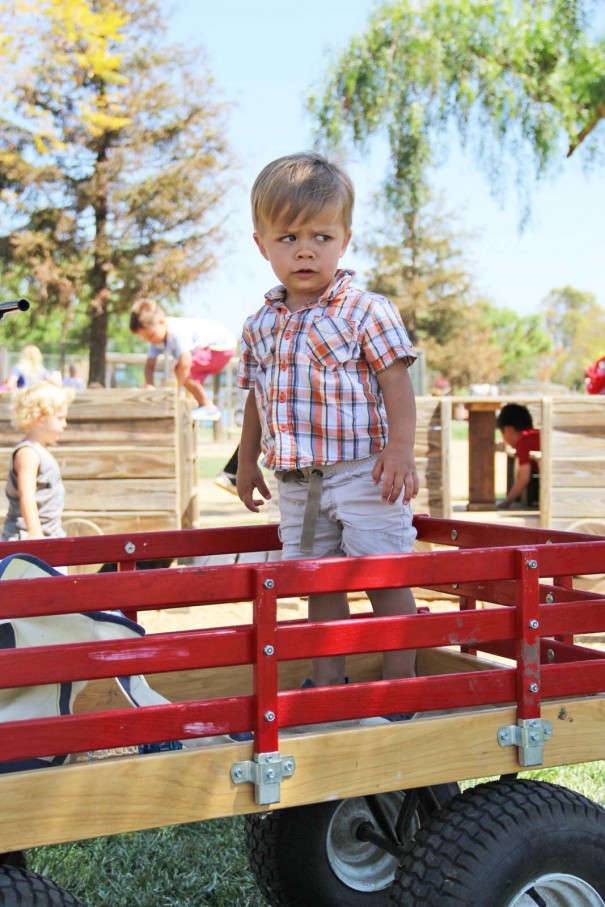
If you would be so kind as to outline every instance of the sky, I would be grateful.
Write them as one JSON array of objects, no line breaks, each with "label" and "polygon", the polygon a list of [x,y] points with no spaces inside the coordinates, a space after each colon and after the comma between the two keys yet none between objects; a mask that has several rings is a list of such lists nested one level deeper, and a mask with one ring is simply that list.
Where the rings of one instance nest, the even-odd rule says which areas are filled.
[{"label": "sky", "polygon": [[[282,155],[312,147],[312,122],[303,105],[310,88],[322,85],[329,64],[356,32],[362,32],[375,0],[306,0],[298,5],[269,0],[252,3],[248,0],[181,0],[170,18],[170,37],[177,42],[202,44],[221,99],[234,105],[229,117],[228,136],[234,157],[241,164],[235,175],[239,184],[226,199],[226,243],[220,253],[220,268],[186,291],[183,298],[185,315],[218,319],[239,336],[244,319],[262,305],[264,293],[277,283],[269,264],[261,256],[252,239],[249,192],[256,175],[270,161]],[[569,285],[595,294],[598,302],[605,308],[605,269],[603,251],[605,192],[605,165],[588,173],[584,172],[581,147],[570,160],[562,160],[558,173],[534,187],[530,221],[521,233],[521,205],[513,184],[509,185],[504,202],[493,199],[488,180],[471,157],[455,149],[435,176],[435,188],[442,193],[446,209],[456,213],[455,230],[471,234],[464,247],[470,272],[475,276],[475,290],[496,305],[509,308],[521,315],[535,314],[551,290]],[[384,155],[376,145],[367,159],[354,149],[347,150],[346,166],[355,183],[357,199],[353,227],[353,239],[367,236],[371,198],[384,178]],[[362,286],[367,260],[350,246],[341,263],[357,270],[357,283]]]}]

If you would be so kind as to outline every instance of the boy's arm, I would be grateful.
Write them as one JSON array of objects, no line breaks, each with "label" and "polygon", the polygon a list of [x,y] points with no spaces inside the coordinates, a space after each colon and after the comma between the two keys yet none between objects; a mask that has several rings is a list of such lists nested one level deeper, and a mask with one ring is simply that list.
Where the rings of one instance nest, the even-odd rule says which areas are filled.
[{"label": "boy's arm", "polygon": [[373,471],[373,477],[376,484],[381,483],[381,500],[395,503],[403,488],[404,494],[403,501],[407,504],[419,491],[419,481],[415,466],[414,449],[416,414],[414,393],[407,367],[402,360],[398,360],[391,365],[378,373],[377,378],[380,385],[387,415],[388,431],[388,441],[378,458]]},{"label": "boy's arm", "polygon": [[514,483],[504,500],[498,504],[498,509],[506,509],[518,498],[525,487],[529,484],[531,477],[531,463],[526,463],[518,466],[516,478]]},{"label": "boy's arm", "polygon": [[248,392],[244,410],[243,423],[239,451],[237,478],[237,485],[238,495],[247,508],[253,512],[258,512],[264,501],[253,496],[257,490],[265,500],[271,499],[271,494],[266,484],[258,461],[261,451],[261,426],[256,403],[254,388]]},{"label": "boy's arm", "polygon": [[40,463],[39,457],[31,447],[22,447],[14,454],[14,467],[17,478],[17,487],[21,512],[29,539],[44,538],[36,498],[37,477]]},{"label": "boy's arm", "polygon": [[144,370],[144,374],[145,382],[146,386],[150,387],[154,387],[154,374],[156,362],[156,358],[148,357],[145,363]]}]

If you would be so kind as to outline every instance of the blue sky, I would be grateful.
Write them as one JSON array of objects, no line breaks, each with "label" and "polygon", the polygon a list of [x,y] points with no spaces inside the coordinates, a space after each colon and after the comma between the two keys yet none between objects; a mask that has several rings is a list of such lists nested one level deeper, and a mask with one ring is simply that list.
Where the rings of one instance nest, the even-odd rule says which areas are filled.
[{"label": "blue sky", "polygon": [[[181,43],[189,40],[206,48],[208,63],[223,99],[235,105],[230,115],[229,136],[234,156],[242,164],[237,174],[241,188],[234,189],[227,201],[227,242],[221,254],[221,268],[187,291],[184,299],[186,315],[217,318],[239,334],[244,318],[262,304],[264,292],[276,283],[268,263],[260,255],[253,242],[249,210],[249,190],[257,174],[267,162],[281,155],[311,147],[312,123],[303,107],[308,88],[321,83],[329,62],[355,32],[361,31],[374,5],[373,0],[307,0],[299,5],[266,0],[256,4],[245,0],[181,0],[171,18],[171,37]],[[601,305],[605,307],[605,267],[603,263],[603,211],[605,200],[605,163],[599,169],[584,173],[581,148],[569,161],[563,160],[558,174],[536,186],[532,199],[532,219],[522,234],[519,230],[520,206],[511,183],[503,205],[492,198],[488,180],[470,158],[455,152],[435,178],[436,186],[443,191],[446,210],[456,212],[458,227],[474,235],[465,245],[467,261],[476,279],[476,287],[495,304],[511,308],[521,314],[535,313],[551,289],[567,285],[594,293]],[[358,192],[353,234],[361,239],[369,218],[369,199],[382,180],[381,152],[377,147],[369,160],[351,150],[346,164]],[[342,263],[357,270],[361,284],[366,260],[349,250]]]}]

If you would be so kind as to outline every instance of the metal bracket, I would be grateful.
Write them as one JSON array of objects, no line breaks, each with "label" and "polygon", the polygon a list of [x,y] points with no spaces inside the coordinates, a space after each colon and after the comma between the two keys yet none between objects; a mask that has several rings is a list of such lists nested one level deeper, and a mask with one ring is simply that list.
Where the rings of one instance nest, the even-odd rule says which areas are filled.
[{"label": "metal bracket", "polygon": [[519,750],[518,759],[520,765],[525,766],[541,765],[543,761],[543,744],[552,738],[553,732],[551,722],[540,718],[536,719],[520,719],[516,725],[503,726],[498,729],[497,736],[498,742],[501,747],[512,746],[517,746]]},{"label": "metal bracket", "polygon": [[231,780],[236,784],[253,783],[255,787],[255,802],[260,805],[280,802],[280,784],[282,779],[292,776],[296,767],[294,756],[281,756],[279,752],[271,752],[269,753],[255,753],[253,761],[244,761],[234,763],[231,768]]}]

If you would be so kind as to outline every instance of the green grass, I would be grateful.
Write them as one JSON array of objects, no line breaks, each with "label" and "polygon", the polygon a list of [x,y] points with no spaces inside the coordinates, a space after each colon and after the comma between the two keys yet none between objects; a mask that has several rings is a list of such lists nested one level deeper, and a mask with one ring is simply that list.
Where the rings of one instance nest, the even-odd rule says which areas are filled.
[{"label": "green grass", "polygon": [[[36,849],[29,852],[29,867],[60,884],[90,907],[266,907],[266,902],[260,894],[248,869],[243,840],[243,818],[238,817],[183,825]],[[530,777],[557,783],[577,791],[605,806],[605,762],[596,762],[524,773],[522,777]]]}]

